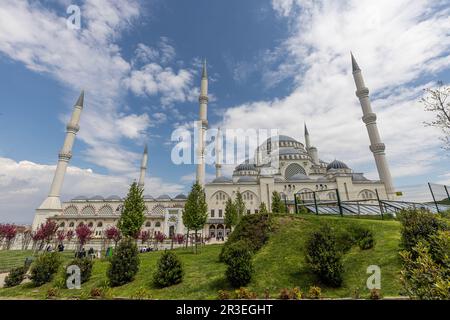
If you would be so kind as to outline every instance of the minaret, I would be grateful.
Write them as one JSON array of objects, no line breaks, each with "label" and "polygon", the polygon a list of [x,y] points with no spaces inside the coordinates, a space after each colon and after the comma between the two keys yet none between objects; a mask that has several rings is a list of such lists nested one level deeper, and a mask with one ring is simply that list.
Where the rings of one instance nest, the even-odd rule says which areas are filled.
[{"label": "minaret", "polygon": [[219,126],[218,131],[216,137],[216,143],[215,147],[216,161],[215,165],[216,169],[216,178],[217,178],[221,177],[222,157],[222,140],[220,127]]},{"label": "minaret", "polygon": [[79,121],[84,102],[84,91],[82,91],[76,103],[70,120],[66,128],[66,136],[64,142],[63,147],[59,153],[57,166],[48,197],[47,197],[36,211],[32,227],[34,231],[39,227],[41,223],[44,223],[47,218],[62,212],[62,208],[60,200],[60,194],[64,178],[69,161],[72,156],[72,149],[76,135],[79,130]]},{"label": "minaret", "polygon": [[198,165],[197,163],[196,181],[203,187],[205,183],[205,135],[208,124],[207,117],[208,91],[208,84],[206,64],[206,60],[204,60],[202,72],[201,84],[199,100],[199,114],[200,118],[199,139],[197,151],[197,157]]},{"label": "minaret", "polygon": [[310,143],[310,140],[309,133],[305,122],[304,127],[304,134],[306,150],[309,154],[310,145],[311,147]]},{"label": "minaret", "polygon": [[353,76],[356,86],[356,95],[359,99],[363,114],[362,120],[366,125],[370,141],[370,149],[374,156],[380,180],[384,183],[388,197],[392,198],[394,195],[394,188],[389,168],[385,154],[385,145],[381,141],[380,135],[377,126],[376,120],[377,118],[375,113],[373,113],[369,97],[369,90],[365,85],[361,71],[352,53],[351,53]]},{"label": "minaret", "polygon": [[148,149],[146,144],[144,151],[143,157],[141,163],[140,171],[140,175],[138,185],[143,188],[144,186],[148,160]]}]

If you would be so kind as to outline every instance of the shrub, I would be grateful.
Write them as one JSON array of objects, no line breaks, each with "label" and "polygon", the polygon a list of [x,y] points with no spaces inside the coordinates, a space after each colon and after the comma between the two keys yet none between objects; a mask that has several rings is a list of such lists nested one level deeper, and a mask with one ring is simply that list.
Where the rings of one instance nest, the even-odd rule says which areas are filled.
[{"label": "shrub", "polygon": [[184,274],[182,264],[176,254],[170,251],[165,251],[161,256],[157,264],[157,269],[155,273],[153,278],[153,282],[156,286],[161,288],[166,287],[177,284],[181,282]]},{"label": "shrub", "polygon": [[296,288],[290,289],[286,288],[282,289],[279,295],[279,299],[286,300],[290,299],[295,300],[297,300],[302,299],[303,295],[303,294],[299,288],[298,287],[294,287]]},{"label": "shrub", "polygon": [[401,241],[402,247],[406,250],[410,250],[422,240],[428,241],[430,237],[438,232],[438,230],[447,230],[449,229],[447,224],[437,216],[426,210],[402,210],[398,216],[400,221],[402,224],[401,237],[402,235]]},{"label": "shrub", "polygon": [[4,281],[4,286],[7,287],[13,287],[18,285],[21,284],[25,277],[26,269],[25,267],[16,267],[18,268],[11,269]]},{"label": "shrub", "polygon": [[127,283],[132,281],[138,271],[139,267],[139,263],[138,250],[134,240],[130,238],[127,238],[120,242],[111,259],[111,262],[108,269],[107,274],[111,286],[119,286]]},{"label": "shrub", "polygon": [[55,298],[59,296],[59,289],[54,287],[52,287],[48,289],[46,293],[46,299],[51,299]]},{"label": "shrub", "polygon": [[350,232],[352,239],[353,244],[358,244],[361,250],[366,250],[371,248],[375,245],[375,241],[373,233],[371,230],[361,226],[353,226],[350,228]]},{"label": "shrub", "polygon": [[94,287],[92,289],[91,287],[90,293],[90,297],[93,298],[99,298],[103,295],[102,294],[103,289],[102,288]]},{"label": "shrub", "polygon": [[236,299],[256,299],[257,296],[255,292],[253,292],[246,288],[242,288],[242,287],[236,290],[235,291],[235,295]]},{"label": "shrub", "polygon": [[313,299],[320,299],[321,297],[321,288],[316,286],[311,286],[309,289],[308,294],[308,298]]},{"label": "shrub", "polygon": [[241,248],[243,250],[249,250],[250,245],[249,244],[246,240],[240,240],[233,243],[227,243],[222,249],[220,254],[219,255],[219,261],[222,262],[227,263],[230,258],[230,256],[231,252],[237,248]]},{"label": "shrub", "polygon": [[332,229],[327,224],[319,230],[311,234],[308,239],[306,245],[306,260],[314,273],[319,277],[321,281],[328,285],[335,287],[339,287],[342,283],[343,267],[341,260],[341,253],[338,249],[336,243],[336,238],[334,237]]},{"label": "shrub", "polygon": [[131,298],[137,300],[144,300],[151,299],[152,297],[149,291],[145,288],[142,287],[138,289],[132,294]]},{"label": "shrub", "polygon": [[51,281],[54,275],[58,270],[61,263],[57,252],[47,253],[47,252],[41,254],[33,263],[31,267],[31,274],[30,278],[34,286],[39,286]]},{"label": "shrub", "polygon": [[338,250],[339,249],[342,253],[345,253],[349,251],[355,243],[354,235],[349,231],[345,230],[337,234],[337,240],[336,238]]},{"label": "shrub", "polygon": [[[93,261],[87,258],[79,258],[72,260],[67,266],[67,267],[71,265],[77,265],[80,269],[81,283],[83,283],[87,282],[90,278],[92,273]],[[69,273],[65,272],[65,276],[64,278],[67,282],[67,278],[71,275]]]},{"label": "shrub", "polygon": [[218,299],[221,300],[227,300],[231,298],[230,292],[229,292],[225,290],[219,290],[218,293]]},{"label": "shrub", "polygon": [[226,272],[226,277],[227,279],[233,287],[239,287],[247,285],[251,280],[254,271],[252,263],[252,255],[250,251],[238,243],[230,245],[230,246],[226,262],[228,266]]},{"label": "shrub", "polygon": [[370,290],[370,294],[369,298],[372,300],[380,300],[382,298],[381,291],[378,289],[372,289]]}]

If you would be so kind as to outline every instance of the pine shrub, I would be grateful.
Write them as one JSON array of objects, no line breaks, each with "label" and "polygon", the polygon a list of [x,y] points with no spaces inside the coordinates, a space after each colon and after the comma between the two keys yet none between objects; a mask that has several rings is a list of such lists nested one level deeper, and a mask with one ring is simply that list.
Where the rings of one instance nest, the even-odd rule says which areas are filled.
[{"label": "pine shrub", "polygon": [[4,286],[7,287],[13,287],[18,285],[21,284],[25,277],[26,269],[25,267],[16,267],[18,268],[11,269],[4,281]]},{"label": "pine shrub", "polygon": [[[73,260],[66,266],[77,265],[80,269],[81,283],[85,283],[86,282],[90,279],[92,272],[93,265],[93,261],[88,258],[78,258]],[[65,281],[67,281],[67,279],[70,275],[69,273],[65,272]]]},{"label": "pine shrub", "polygon": [[45,252],[40,255],[32,264],[30,273],[31,273],[30,279],[31,279],[33,285],[37,287],[49,282],[52,280],[54,275],[58,270],[61,264],[58,253],[54,252],[49,253]]},{"label": "pine shrub", "polygon": [[157,269],[154,275],[153,279],[153,283],[158,287],[162,288],[171,286],[182,282],[183,277],[184,273],[181,261],[176,254],[170,251],[165,251],[161,256],[157,264]]},{"label": "pine shrub", "polygon": [[122,285],[132,281],[139,269],[139,263],[138,250],[136,244],[134,240],[130,238],[126,238],[120,242],[111,259],[111,262],[107,272],[110,284],[113,287]]},{"label": "pine shrub", "polygon": [[306,260],[314,273],[315,273],[324,284],[334,287],[338,287],[341,286],[343,279],[343,266],[341,260],[341,253],[337,246],[336,239],[331,228],[327,224],[319,230],[311,234],[306,244]]},{"label": "pine shrub", "polygon": [[230,245],[229,251],[226,262],[228,266],[226,272],[226,278],[234,288],[239,287],[247,285],[251,280],[254,271],[252,263],[252,255],[250,251],[246,248],[237,243]]}]

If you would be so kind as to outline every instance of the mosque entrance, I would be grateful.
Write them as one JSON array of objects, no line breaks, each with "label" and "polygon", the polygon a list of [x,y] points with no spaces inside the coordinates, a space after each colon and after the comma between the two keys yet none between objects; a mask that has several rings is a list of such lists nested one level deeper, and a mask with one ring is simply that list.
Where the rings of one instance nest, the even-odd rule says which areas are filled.
[{"label": "mosque entrance", "polygon": [[223,240],[224,238],[224,226],[221,224],[220,223],[217,227],[217,239],[219,240]]},{"label": "mosque entrance", "polygon": [[211,225],[209,228],[209,236],[212,238],[214,238],[216,234],[216,229],[214,225]]}]

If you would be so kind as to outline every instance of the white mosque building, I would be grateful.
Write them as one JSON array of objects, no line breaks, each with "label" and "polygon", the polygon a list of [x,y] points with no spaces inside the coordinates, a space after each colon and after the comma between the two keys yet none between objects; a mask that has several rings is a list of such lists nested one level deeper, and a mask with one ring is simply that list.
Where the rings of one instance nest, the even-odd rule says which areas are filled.
[{"label": "white mosque building", "polygon": [[[242,193],[248,214],[257,213],[262,201],[270,209],[273,190],[279,192],[288,206],[289,212],[295,213],[297,201],[307,202],[314,199],[324,201],[349,201],[377,199],[392,199],[396,197],[385,153],[385,146],[381,141],[376,122],[376,116],[372,110],[369,98],[369,89],[365,86],[360,69],[352,55],[352,63],[353,75],[356,86],[356,94],[360,101],[363,113],[362,120],[366,125],[370,141],[370,151],[373,153],[380,180],[369,180],[360,172],[354,171],[341,161],[335,160],[330,163],[320,160],[318,149],[311,145],[309,133],[305,124],[303,143],[285,134],[270,138],[256,148],[253,157],[236,166],[231,177],[226,177],[221,174],[222,141],[220,131],[216,140],[216,178],[209,182],[205,182],[205,138],[207,126],[208,80],[205,63],[203,67],[199,100],[201,124],[197,151],[198,161],[195,179],[204,187],[207,201],[209,216],[202,234],[222,238],[230,231],[224,223],[225,205],[228,198],[235,199],[237,191]],[[57,221],[62,230],[74,229],[81,223],[89,225],[93,230],[95,237],[101,238],[105,229],[116,224],[123,206],[123,197],[115,195],[99,196],[80,196],[61,204],[60,195],[65,172],[72,154],[72,147],[79,128],[79,121],[84,102],[83,91],[75,105],[71,119],[68,123],[66,137],[62,148],[49,195],[36,211],[32,229],[35,229],[48,218]],[[182,222],[182,211],[187,197],[182,194],[172,197],[168,195],[155,195],[155,190],[145,190],[145,194],[146,218],[142,229],[152,232],[160,231],[168,236],[186,231]],[[279,164],[275,170],[266,170],[268,165],[262,158],[276,149]],[[139,184],[143,187],[147,166],[148,152],[146,147],[143,156]]]}]

